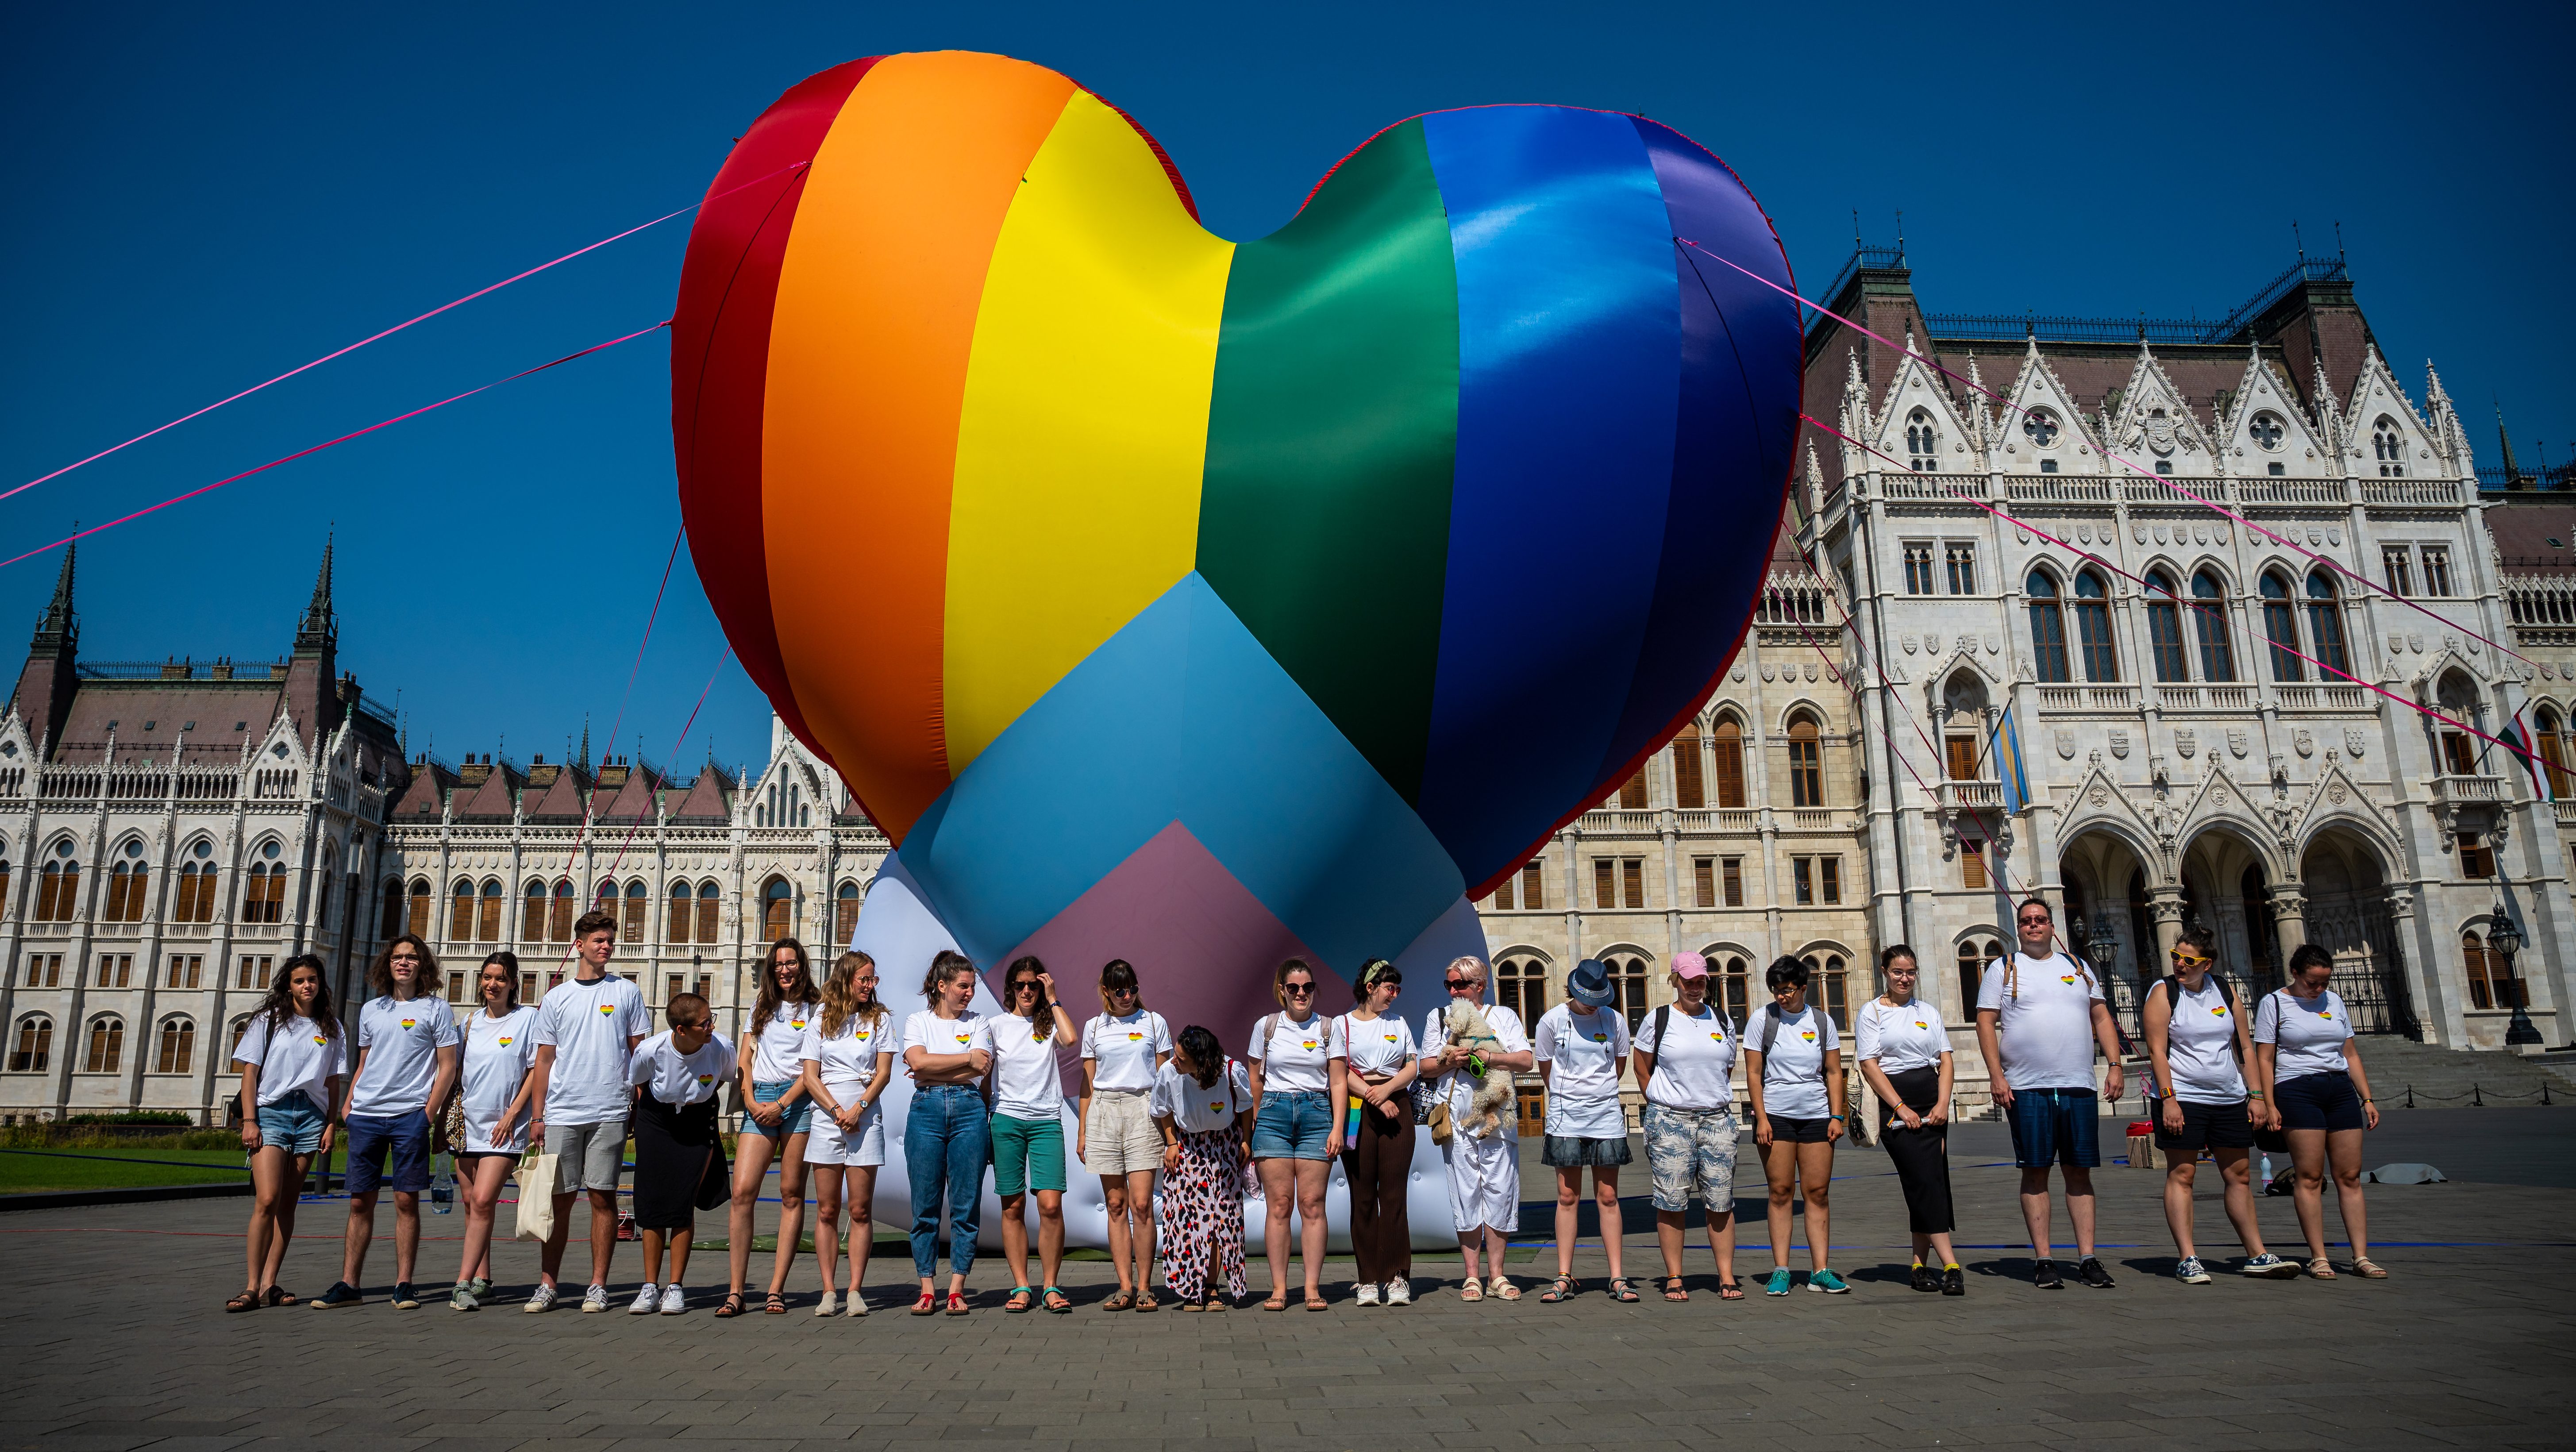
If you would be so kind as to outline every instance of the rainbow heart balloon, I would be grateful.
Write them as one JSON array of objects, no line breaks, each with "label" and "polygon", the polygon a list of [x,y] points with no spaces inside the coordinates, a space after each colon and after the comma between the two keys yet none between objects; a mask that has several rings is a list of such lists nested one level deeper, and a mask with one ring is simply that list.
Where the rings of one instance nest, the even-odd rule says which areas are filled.
[{"label": "rainbow heart balloon", "polygon": [[1339,972],[1398,949],[1520,866],[1551,832],[1620,782],[1703,704],[1748,622],[1791,470],[1802,339],[1790,302],[1679,239],[1789,286],[1777,236],[1733,172],[1680,134],[1636,116],[1544,105],[1434,112],[1385,129],[1334,167],[1278,233],[1238,245],[1204,231],[1176,168],[1127,115],[1060,74],[998,56],[944,52],[857,60],[801,82],[752,125],[718,175],[691,238],[674,319],[674,431],[683,511],[701,578],[748,672],[898,845],[895,869],[980,964],[1033,950],[1082,971],[1112,955],[1134,961],[1164,1007],[1268,1008],[1267,972],[1292,950]]}]

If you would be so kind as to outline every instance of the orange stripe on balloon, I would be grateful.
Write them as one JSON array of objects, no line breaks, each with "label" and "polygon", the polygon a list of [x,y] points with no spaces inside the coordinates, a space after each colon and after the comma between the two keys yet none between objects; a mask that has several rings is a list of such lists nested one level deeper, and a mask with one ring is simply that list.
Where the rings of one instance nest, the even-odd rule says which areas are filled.
[{"label": "orange stripe on balloon", "polygon": [[853,90],[820,148],[800,202],[780,279],[770,348],[763,440],[763,526],[777,639],[800,707],[880,826],[897,842],[949,783],[942,678],[949,517],[959,418],[976,318],[996,240],[1025,170],[1076,88],[1062,75],[1002,57],[951,52],[888,57]]}]

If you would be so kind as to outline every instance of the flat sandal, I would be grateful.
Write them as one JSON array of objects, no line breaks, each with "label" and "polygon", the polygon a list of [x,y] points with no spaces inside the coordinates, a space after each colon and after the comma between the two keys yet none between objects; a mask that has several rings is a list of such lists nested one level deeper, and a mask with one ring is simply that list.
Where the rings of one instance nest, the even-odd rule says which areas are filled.
[{"label": "flat sandal", "polygon": [[2386,1279],[2389,1273],[2368,1257],[2361,1257],[2352,1262],[2352,1269],[2356,1274],[2369,1279]]}]

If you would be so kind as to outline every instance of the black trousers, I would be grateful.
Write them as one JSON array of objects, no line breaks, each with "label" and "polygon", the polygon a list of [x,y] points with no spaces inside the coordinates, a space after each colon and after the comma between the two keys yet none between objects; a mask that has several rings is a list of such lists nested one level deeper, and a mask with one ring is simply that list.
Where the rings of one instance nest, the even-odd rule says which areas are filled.
[{"label": "black trousers", "polygon": [[[1880,1110],[1880,1136],[1895,1166],[1908,1209],[1910,1232],[1922,1234],[1948,1233],[1954,1229],[1953,1202],[1947,1164],[1946,1127],[1926,1124],[1920,1129],[1905,1129],[1891,1108],[1882,1103]],[[1906,1105],[1920,1113],[1928,1113],[1938,1096],[1939,1076],[1936,1068],[1926,1067],[1889,1074],[1888,1079]]]},{"label": "black trousers", "polygon": [[1341,1153],[1349,1190],[1351,1237],[1359,1280],[1372,1284],[1411,1274],[1411,1253],[1408,1211],[1409,1174],[1416,1133],[1408,1097],[1399,1095],[1391,1100],[1401,1113],[1392,1121],[1372,1107],[1363,1106],[1358,1139]]}]

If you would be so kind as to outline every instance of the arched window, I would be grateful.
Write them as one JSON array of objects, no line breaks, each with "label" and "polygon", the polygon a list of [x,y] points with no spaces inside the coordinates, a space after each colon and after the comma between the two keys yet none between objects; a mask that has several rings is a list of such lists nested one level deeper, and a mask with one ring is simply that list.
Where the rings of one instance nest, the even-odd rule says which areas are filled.
[{"label": "arched window", "polygon": [[19,1020],[12,1038],[7,1069],[13,1073],[42,1073],[49,1067],[52,1030],[50,1018],[42,1014],[29,1014]]},{"label": "arched window", "polygon": [[2309,574],[2305,590],[2309,598],[2310,633],[2315,657],[2334,672],[2345,672],[2349,670],[2335,584],[2325,569],[2319,569]]},{"label": "arched window", "polygon": [[722,889],[716,881],[709,879],[699,885],[696,918],[696,937],[699,944],[712,944],[717,943]]},{"label": "arched window", "polygon": [[2384,416],[2375,422],[2372,432],[2374,455],[2378,462],[2379,477],[2404,477],[2405,442],[2403,433],[2392,419]]},{"label": "arched window", "polygon": [[1809,1001],[1822,1007],[1840,1031],[1848,1032],[1848,964],[1840,954],[1811,954],[1801,957],[1811,973]]},{"label": "arched window", "polygon": [[91,1019],[88,1026],[82,1073],[117,1073],[121,1064],[123,1029],[122,1020],[114,1015],[102,1014]]},{"label": "arched window", "polygon": [[1534,957],[1510,955],[1495,964],[1495,990],[1499,1004],[1512,1008],[1522,1019],[1525,1026],[1534,1027],[1538,1017],[1545,1012],[1549,1002],[1549,984],[1545,962]]},{"label": "arched window", "polygon": [[1972,1020],[1985,965],[2002,955],[1999,941],[1972,937],[1959,941],[1956,953],[1957,974],[1960,994],[1959,1002],[1963,1016]]},{"label": "arched window", "polygon": [[1743,754],[1743,729],[1737,718],[1730,714],[1720,716],[1712,733],[1713,762],[1716,785],[1717,805],[1721,808],[1739,809],[1746,806],[1746,787]]},{"label": "arched window", "polygon": [[2476,930],[2467,930],[2462,937],[2464,975],[2469,989],[2472,1007],[2477,1009],[2509,1010],[2517,1006],[2527,1006],[2522,983],[2512,973],[2511,960],[2489,948]]},{"label": "arched window", "polygon": [[2212,682],[2233,682],[2234,676],[2230,630],[2226,621],[2224,591],[2213,572],[2202,570],[2193,577],[2194,626],[2200,649],[2203,679]]},{"label": "arched window", "polygon": [[2035,673],[2041,683],[2064,683],[2071,680],[2062,610],[2055,581],[2043,571],[2033,570],[2026,580]]},{"label": "arched window", "polygon": [[110,870],[106,909],[103,921],[114,923],[142,922],[145,914],[149,870],[143,860],[144,848],[140,842],[130,840],[124,844]]},{"label": "arched window", "polygon": [[1648,969],[1646,960],[1637,953],[1612,953],[1603,961],[1609,970],[1613,996],[1609,1006],[1623,1013],[1632,1034],[1640,1026],[1647,1010],[1647,989]]},{"label": "arched window", "polygon": [[202,923],[211,921],[216,899],[217,884],[216,867],[212,860],[212,846],[201,839],[190,846],[181,864],[172,920],[177,923]]},{"label": "arched window", "polygon": [[461,943],[471,941],[477,897],[475,886],[470,880],[460,878],[452,885],[448,938],[450,942]]},{"label": "arched window", "polygon": [[665,941],[674,944],[686,943],[692,940],[692,913],[693,889],[691,884],[682,880],[673,880],[669,889]]},{"label": "arched window", "polygon": [[154,1071],[161,1074],[187,1074],[191,1070],[195,1032],[192,1019],[173,1015],[160,1023]]},{"label": "arched window", "polygon": [[1793,806],[1804,808],[1823,807],[1819,730],[1816,720],[1802,711],[1791,718],[1787,728],[1789,761]]},{"label": "arched window", "polygon": [[548,914],[548,894],[546,886],[541,880],[531,879],[525,885],[523,896],[521,938],[525,943],[543,942]]},{"label": "arched window", "polygon": [[1685,809],[1703,808],[1706,804],[1701,738],[1696,721],[1684,725],[1672,741],[1671,754],[1675,807]]},{"label": "arched window", "polygon": [[1927,472],[1937,470],[1937,435],[1930,414],[1918,407],[1909,414],[1906,435],[1911,469]]},{"label": "arched window", "polygon": [[548,918],[548,941],[559,943],[571,941],[573,924],[578,916],[576,909],[577,899],[575,887],[568,878],[558,879],[554,887]]},{"label": "arched window", "polygon": [[631,881],[625,886],[620,917],[621,927],[620,940],[626,943],[639,943],[644,940],[649,896],[649,887],[640,877]]},{"label": "arched window", "polygon": [[1721,957],[1713,953],[1707,955],[1716,968],[1720,983],[1717,999],[1722,1011],[1740,1027],[1748,1021],[1751,1009],[1750,984],[1751,980],[1750,965],[1744,957],[1730,954]]},{"label": "arched window", "polygon": [[859,915],[862,899],[859,886],[855,881],[843,882],[835,892],[833,948],[836,952],[847,947],[851,942]]},{"label": "arched window", "polygon": [[480,886],[475,938],[478,942],[496,943],[501,940],[505,895],[503,885],[496,879],[487,879]]},{"label": "arched window", "polygon": [[[2445,674],[2438,689],[2438,704],[2449,719],[2473,726],[2482,714],[2477,689],[2462,672],[2454,670]],[[2442,773],[2462,776],[2479,774],[2478,753],[2469,733],[2457,726],[2436,723]]]},{"label": "arched window", "polygon": [[771,941],[791,935],[794,916],[794,889],[784,877],[772,877],[762,888],[764,940]]},{"label": "arched window", "polygon": [[2107,605],[2107,593],[2102,577],[2088,568],[2077,575],[2075,586],[2078,632],[2087,680],[2093,682],[2113,682],[2119,679],[2117,657],[2113,642]]},{"label": "arched window", "polygon": [[402,915],[404,908],[404,898],[401,882],[397,879],[388,879],[381,886],[378,932],[378,939],[390,939],[402,930]]},{"label": "arched window", "polygon": [[2179,606],[2170,575],[2157,569],[2147,576],[2147,611],[2156,679],[2160,682],[2179,683],[2189,681],[2188,658],[2182,636]]},{"label": "arched window", "polygon": [[[431,933],[434,910],[435,892],[426,878],[416,878],[410,883],[405,925],[405,932],[427,939]],[[267,921],[277,921],[272,915]]]},{"label": "arched window", "polygon": [[64,840],[57,843],[41,870],[35,922],[70,922],[77,916],[79,877],[80,870],[71,842]]},{"label": "arched window", "polygon": [[[2543,762],[2552,796],[2563,801],[2576,793],[2576,776],[2571,776],[2568,752],[2557,713],[2544,705],[2536,712],[2535,719],[2538,752]],[[5,879],[0,879],[0,891],[5,891]]]},{"label": "arched window", "polygon": [[2295,652],[2298,640],[2295,615],[2286,581],[2277,574],[2268,572],[2261,577],[2259,588],[2265,634],[2272,646],[2269,652],[2273,677],[2276,682],[2298,682],[2304,680],[2303,661]]}]

